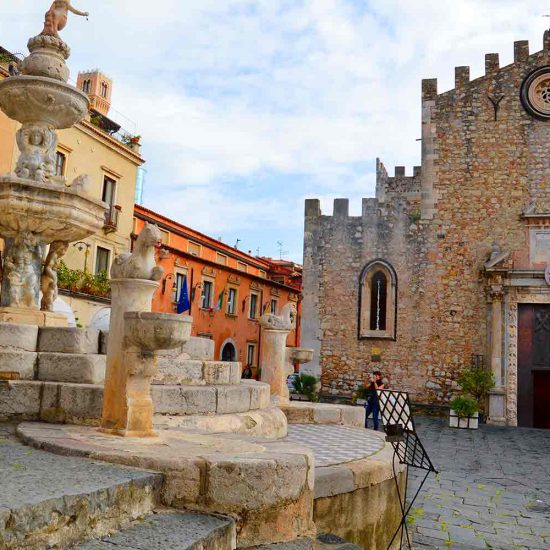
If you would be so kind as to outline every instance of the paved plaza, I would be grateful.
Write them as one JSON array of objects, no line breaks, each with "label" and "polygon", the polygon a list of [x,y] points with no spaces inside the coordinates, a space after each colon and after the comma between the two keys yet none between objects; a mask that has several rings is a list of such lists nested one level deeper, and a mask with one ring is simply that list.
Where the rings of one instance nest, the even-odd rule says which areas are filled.
[{"label": "paved plaza", "polygon": [[315,463],[317,467],[339,464],[361,459],[373,455],[384,447],[384,440],[378,437],[371,432],[361,428],[332,425],[297,424],[288,426],[288,440],[307,446],[312,449],[315,456]]},{"label": "paved plaza", "polygon": [[[529,549],[550,549],[550,431],[519,428],[504,428],[482,425],[479,431],[448,429],[446,420],[421,418],[417,422],[418,432],[439,473],[436,477],[432,474],[414,506],[409,521],[414,538],[414,546],[417,550],[450,548],[457,549],[492,548],[496,550]],[[419,478],[422,472],[411,470],[410,496],[418,485]]]}]

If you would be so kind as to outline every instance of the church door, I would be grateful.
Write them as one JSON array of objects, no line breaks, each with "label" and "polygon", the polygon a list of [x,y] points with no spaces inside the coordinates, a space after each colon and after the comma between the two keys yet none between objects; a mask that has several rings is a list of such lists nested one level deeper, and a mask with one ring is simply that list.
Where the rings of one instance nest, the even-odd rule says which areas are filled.
[{"label": "church door", "polygon": [[518,426],[544,428],[550,429],[550,305],[519,304],[518,310]]}]

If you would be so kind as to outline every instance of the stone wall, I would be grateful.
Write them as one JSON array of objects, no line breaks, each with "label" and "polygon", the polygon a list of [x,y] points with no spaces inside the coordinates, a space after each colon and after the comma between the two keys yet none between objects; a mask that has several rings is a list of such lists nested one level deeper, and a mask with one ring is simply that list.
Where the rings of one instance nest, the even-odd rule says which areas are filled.
[{"label": "stone wall", "polygon": [[[550,63],[549,39],[546,35],[543,50],[530,56],[527,42],[516,42],[514,63],[500,70],[497,53],[486,55],[486,74],[470,82],[468,67],[457,67],[455,89],[438,95],[436,79],[422,82],[422,169],[415,169],[413,177],[406,177],[401,166],[390,179],[382,162],[377,165],[377,199],[364,199],[362,217],[349,217],[347,201],[337,198],[332,216],[321,215],[318,200],[306,200],[304,262],[303,345],[318,349],[319,362],[311,367],[314,372],[322,372],[323,392],[347,397],[376,366],[389,378],[392,387],[410,391],[419,402],[445,404],[451,398],[459,371],[470,364],[473,353],[483,355],[489,364],[488,309],[484,265],[496,240],[503,251],[510,251],[513,269],[535,269],[528,258],[528,232],[521,214],[525,211],[550,212],[550,154],[548,150],[550,123],[530,116],[520,101],[520,88],[524,79],[535,69]],[[358,339],[359,279],[364,266],[378,257],[390,263],[398,275],[396,340]]]}]

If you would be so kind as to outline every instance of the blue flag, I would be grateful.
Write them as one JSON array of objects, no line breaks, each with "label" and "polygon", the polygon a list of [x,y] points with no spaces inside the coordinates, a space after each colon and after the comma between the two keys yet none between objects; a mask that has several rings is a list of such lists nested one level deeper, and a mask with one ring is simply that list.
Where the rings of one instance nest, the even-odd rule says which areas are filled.
[{"label": "blue flag", "polygon": [[183,281],[177,306],[177,314],[181,314],[191,309],[191,304],[189,298],[187,283],[187,275],[185,275]]}]

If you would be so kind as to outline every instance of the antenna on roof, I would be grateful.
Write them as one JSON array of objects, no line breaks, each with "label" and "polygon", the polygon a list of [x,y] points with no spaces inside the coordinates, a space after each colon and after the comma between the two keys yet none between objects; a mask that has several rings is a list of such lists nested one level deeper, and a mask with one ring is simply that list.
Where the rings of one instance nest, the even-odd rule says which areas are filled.
[{"label": "antenna on roof", "polygon": [[241,239],[237,238],[236,242],[234,246],[235,249],[238,249],[239,244],[241,241]]},{"label": "antenna on roof", "polygon": [[283,255],[288,254],[288,252],[287,250],[283,250],[283,242],[281,241],[277,241],[277,245],[278,245],[280,259],[284,258],[283,257]]}]

